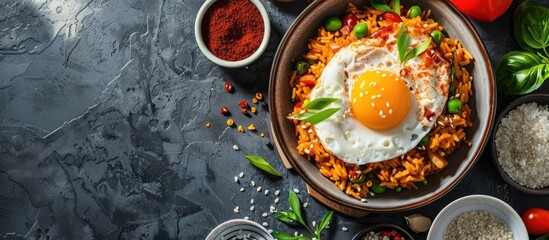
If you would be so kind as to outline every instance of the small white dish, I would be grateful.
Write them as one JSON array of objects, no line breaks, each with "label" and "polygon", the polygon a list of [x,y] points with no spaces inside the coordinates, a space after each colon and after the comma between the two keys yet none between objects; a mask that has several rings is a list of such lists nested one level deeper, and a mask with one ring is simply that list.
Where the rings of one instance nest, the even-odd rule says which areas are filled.
[{"label": "small white dish", "polygon": [[[233,219],[222,223],[212,230],[205,240],[210,240],[233,239],[246,239],[269,240],[274,240],[270,233],[261,225],[255,222],[249,220],[239,219]],[[242,238],[245,236],[246,238]]]},{"label": "small white dish", "polygon": [[501,200],[490,196],[482,195],[471,195],[460,198],[454,201],[445,207],[437,216],[434,220],[427,236],[427,240],[439,240],[444,239],[444,232],[452,220],[461,214],[466,212],[478,210],[489,212],[503,221],[509,227],[513,234],[513,239],[529,239],[529,237],[525,226],[521,218],[513,208]]},{"label": "small white dish", "polygon": [[218,65],[229,68],[235,68],[247,66],[257,60],[267,47],[269,40],[271,32],[270,20],[268,14],[266,10],[259,0],[248,0],[254,4],[259,11],[262,17],[264,25],[264,32],[262,41],[260,45],[256,51],[251,55],[247,58],[242,60],[236,61],[229,61],[219,58],[213,54],[208,48],[205,43],[203,39],[202,32],[202,23],[204,16],[207,11],[217,0],[206,0],[199,10],[196,17],[194,30],[195,34],[196,41],[202,53],[210,60]]}]

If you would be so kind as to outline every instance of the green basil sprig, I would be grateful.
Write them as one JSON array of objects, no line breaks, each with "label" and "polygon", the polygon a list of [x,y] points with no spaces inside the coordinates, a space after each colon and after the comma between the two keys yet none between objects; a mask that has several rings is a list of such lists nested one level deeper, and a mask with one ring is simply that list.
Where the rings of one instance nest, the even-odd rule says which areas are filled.
[{"label": "green basil sprig", "polygon": [[259,156],[256,156],[248,155],[244,157],[249,160],[253,165],[262,170],[275,176],[281,176],[281,174],[275,169],[263,158]]},{"label": "green basil sprig", "polygon": [[329,108],[325,109],[327,106],[336,101],[340,99],[336,98],[318,98],[303,106],[303,108],[308,110],[308,112],[301,113],[289,115],[287,118],[290,119],[296,119],[304,121],[312,124],[316,124],[321,122],[332,116],[334,114],[342,108]]},{"label": "green basil sprig", "polygon": [[410,37],[407,31],[405,24],[403,23],[398,33],[397,40],[397,47],[399,52],[399,56],[401,63],[402,64],[403,64],[407,61],[412,59],[418,56],[422,53],[428,48],[431,43],[431,38],[429,38],[424,42],[411,49],[408,48],[410,39]]},{"label": "green basil sprig", "polygon": [[510,94],[524,94],[529,93],[539,88],[545,80],[549,78],[549,61],[548,59],[533,53],[525,51],[512,51],[503,56],[496,68],[497,84],[498,91]]},{"label": "green basil sprig", "polygon": [[392,0],[391,3],[393,7],[393,9],[392,9],[382,0],[370,0],[371,5],[376,9],[379,10],[386,12],[393,12],[400,16],[400,0]]},{"label": "green basil sprig", "polygon": [[496,79],[498,91],[507,94],[527,94],[539,88],[545,80],[549,79],[549,8],[537,5],[536,0],[527,0],[520,4],[515,13],[513,26],[514,35],[520,47],[527,51],[512,51],[503,56],[496,68]]},{"label": "green basil sprig", "polygon": [[[333,215],[333,211],[328,211],[323,217],[319,224],[315,225],[315,232],[310,228],[304,219],[301,210],[301,204],[298,196],[294,191],[290,190],[289,193],[289,198],[290,212],[277,211],[276,218],[286,223],[291,223],[296,222],[300,224],[306,228],[313,236],[316,240],[321,240],[321,233],[326,227],[329,223]],[[283,232],[275,231],[274,230],[273,235],[276,239],[283,240],[309,240],[309,238],[301,236],[293,236]]]}]

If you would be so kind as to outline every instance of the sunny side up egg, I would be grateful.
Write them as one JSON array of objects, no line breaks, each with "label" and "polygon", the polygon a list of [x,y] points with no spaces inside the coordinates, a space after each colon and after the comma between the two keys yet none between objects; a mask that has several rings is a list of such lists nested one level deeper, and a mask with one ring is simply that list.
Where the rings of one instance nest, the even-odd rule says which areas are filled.
[{"label": "sunny side up egg", "polygon": [[[339,98],[329,106],[342,109],[329,118],[314,125],[315,132],[325,148],[339,158],[348,163],[363,164],[382,161],[400,156],[416,146],[419,142],[432,128],[438,116],[442,113],[447,99],[450,80],[450,64],[444,59],[434,43],[423,53],[401,65],[396,42],[401,23],[396,23],[379,30],[366,38],[358,40],[339,50],[326,66],[310,96],[311,101],[320,98]],[[407,26],[410,37],[410,46],[413,47],[426,41],[430,36],[422,26]]]}]

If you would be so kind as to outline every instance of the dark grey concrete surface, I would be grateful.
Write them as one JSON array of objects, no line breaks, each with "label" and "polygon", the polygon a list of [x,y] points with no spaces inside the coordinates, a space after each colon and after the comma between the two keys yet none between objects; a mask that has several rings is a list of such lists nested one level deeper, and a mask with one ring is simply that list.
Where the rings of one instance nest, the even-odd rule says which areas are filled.
[{"label": "dark grey concrete surface", "polygon": [[[197,48],[193,33],[194,18],[203,0],[72,0],[36,1],[5,0],[0,2],[0,238],[11,239],[203,239],[215,226],[228,219],[249,217],[256,222],[269,224],[268,229],[305,233],[304,229],[283,224],[270,214],[265,218],[260,216],[272,206],[287,211],[287,190],[295,188],[301,189],[300,198],[310,205],[305,209],[308,222],[319,221],[327,209],[306,194],[304,183],[296,173],[284,170],[278,154],[267,147],[265,142],[270,141],[268,113],[259,106],[258,114],[246,117],[239,113],[237,102],[243,99],[250,100],[257,90],[267,95],[268,75],[278,43],[295,18],[308,5],[302,0],[285,5],[274,0],[261,0],[270,15],[273,30],[268,48],[259,61],[243,69],[224,69],[208,61]],[[326,235],[326,239],[349,239],[367,224],[387,221],[405,227],[403,216],[413,213],[421,213],[434,218],[441,209],[456,198],[472,194],[485,194],[497,197],[511,204],[519,213],[529,207],[543,207],[549,209],[549,196],[523,195],[506,184],[495,170],[489,151],[485,151],[473,169],[457,187],[435,202],[415,210],[399,213],[371,214],[361,220],[336,215]],[[504,53],[518,48],[511,34],[511,10],[505,16],[492,23],[474,23],[485,43],[494,66]],[[283,178],[268,178],[244,159],[244,155],[261,155],[282,172]],[[245,126],[254,123],[259,131],[242,133],[226,126],[226,118],[218,114],[221,106],[229,107],[237,124]],[[235,84],[235,94],[226,93],[222,86],[225,80]],[[507,96],[499,96],[498,111],[512,99]],[[276,204],[274,190],[281,190],[280,202]],[[233,177],[244,171],[244,177],[235,183]],[[549,93],[547,83],[539,92]],[[416,239],[424,239],[427,234],[418,234]],[[233,145],[239,145],[240,151],[233,151]],[[241,207],[238,214],[232,211],[237,206]],[[258,137],[260,132],[267,134],[265,138]],[[211,128],[205,128],[206,121],[211,123]],[[511,9],[519,5],[516,0]]]}]

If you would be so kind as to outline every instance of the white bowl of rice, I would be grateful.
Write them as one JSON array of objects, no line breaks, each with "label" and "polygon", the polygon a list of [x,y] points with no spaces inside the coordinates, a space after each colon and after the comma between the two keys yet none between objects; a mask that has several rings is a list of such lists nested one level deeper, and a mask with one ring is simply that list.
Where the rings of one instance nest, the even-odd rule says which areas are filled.
[{"label": "white bowl of rice", "polygon": [[517,99],[507,106],[498,118],[493,136],[492,147],[492,152],[495,164],[499,172],[503,179],[516,189],[526,193],[540,195],[549,195],[549,95],[543,94],[532,94]]},{"label": "white bowl of rice", "polygon": [[471,195],[460,198],[454,201],[444,208],[437,216],[433,222],[426,240],[450,240],[473,239],[500,239],[504,240],[523,239],[529,239],[527,231],[525,226],[517,212],[510,206],[501,200],[490,196],[482,195]]}]

